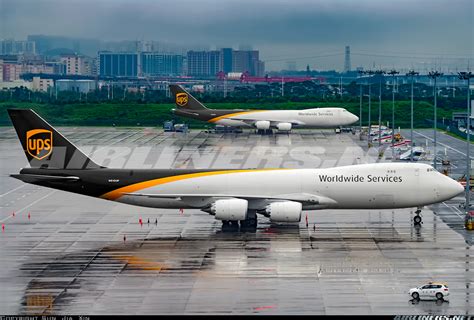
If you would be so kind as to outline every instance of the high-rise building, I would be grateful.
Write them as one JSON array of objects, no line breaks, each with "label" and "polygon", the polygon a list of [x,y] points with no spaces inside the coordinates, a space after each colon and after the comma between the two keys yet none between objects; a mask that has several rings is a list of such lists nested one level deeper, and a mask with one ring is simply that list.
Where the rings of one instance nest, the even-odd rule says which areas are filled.
[{"label": "high-rise building", "polygon": [[7,81],[7,82],[19,80],[20,79],[21,69],[21,65],[15,64],[9,64],[11,63],[5,64],[4,62],[3,67],[3,81]]},{"label": "high-rise building", "polygon": [[264,72],[264,63],[259,60],[259,50],[234,50],[231,48],[223,48],[218,51],[188,51],[187,56],[187,67],[188,75],[195,76],[214,77],[217,73],[222,72],[226,74],[233,72],[247,73],[252,76],[263,76]]},{"label": "high-rise building", "polygon": [[150,76],[173,75],[183,75],[183,63],[184,57],[181,55],[163,53],[153,52],[141,52],[141,62],[142,72],[144,76]]},{"label": "high-rise building", "polygon": [[54,86],[54,82],[53,79],[46,79],[38,77],[33,77],[32,81],[32,85],[31,87],[33,91],[37,91],[48,92],[48,89],[53,87]]},{"label": "high-rise building", "polygon": [[222,48],[221,50],[222,66],[221,71],[222,71],[227,74],[228,73],[233,72],[233,49],[231,48]]},{"label": "high-rise building", "polygon": [[259,77],[263,77],[265,74],[265,63],[263,61],[259,60],[257,63],[256,76]]},{"label": "high-rise building", "polygon": [[344,72],[346,72],[346,73],[351,71],[351,67],[350,52],[350,46],[346,46],[345,49],[345,59],[344,68]]},{"label": "high-rise building", "polygon": [[138,77],[138,53],[128,52],[121,52],[117,53],[105,51],[101,51],[98,53],[99,69],[99,75],[103,76],[126,77]]},{"label": "high-rise building", "polygon": [[94,76],[97,75],[97,59],[95,58],[85,57],[84,62],[84,75]]},{"label": "high-rise building", "polygon": [[75,54],[71,54],[73,55],[63,55],[60,57],[60,61],[65,65],[65,70],[67,75],[90,75],[90,73],[86,72],[86,57]]},{"label": "high-rise building", "polygon": [[187,75],[191,76],[214,77],[222,69],[221,64],[221,51],[187,51]]},{"label": "high-rise building", "polygon": [[17,41],[12,39],[8,39],[6,40],[0,40],[0,54],[21,54],[32,55],[36,54],[36,49],[35,42],[33,41]]},{"label": "high-rise building", "polygon": [[249,50],[251,51],[243,50],[237,50],[233,52],[233,72],[240,72],[244,73],[247,72],[253,76],[263,76],[264,70],[261,70],[263,65],[260,63],[259,56],[259,50]]}]

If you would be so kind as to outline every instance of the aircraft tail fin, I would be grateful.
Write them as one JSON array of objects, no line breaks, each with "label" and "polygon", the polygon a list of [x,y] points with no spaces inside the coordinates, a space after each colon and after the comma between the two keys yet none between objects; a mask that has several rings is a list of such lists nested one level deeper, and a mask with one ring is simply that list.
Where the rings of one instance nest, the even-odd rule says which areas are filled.
[{"label": "aircraft tail fin", "polygon": [[174,84],[170,84],[169,87],[172,93],[175,98],[175,103],[178,109],[201,110],[208,109],[201,103],[182,87],[179,85]]},{"label": "aircraft tail fin", "polygon": [[24,151],[29,163],[32,168],[76,169],[100,168],[100,166],[93,161],[62,135],[54,128],[31,109],[7,109],[8,113],[15,129]]}]

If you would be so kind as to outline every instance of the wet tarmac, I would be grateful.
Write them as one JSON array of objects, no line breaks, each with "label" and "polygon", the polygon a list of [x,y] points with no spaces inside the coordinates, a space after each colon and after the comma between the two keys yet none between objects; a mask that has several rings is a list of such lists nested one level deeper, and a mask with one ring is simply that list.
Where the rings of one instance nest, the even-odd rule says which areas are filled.
[{"label": "wet tarmac", "polygon": [[[471,235],[464,228],[461,215],[455,210],[461,198],[423,210],[423,225],[416,229],[412,224],[413,210],[332,210],[310,211],[298,225],[274,225],[261,216],[256,232],[244,232],[237,229],[222,229],[221,223],[206,213],[196,210],[164,210],[135,207],[25,184],[7,176],[27,164],[12,128],[0,128],[0,221],[6,227],[0,236],[0,313],[5,314],[385,314],[472,314],[474,309]],[[63,134],[83,149],[92,148],[95,158],[110,166],[192,167],[270,167],[321,167],[357,163],[369,159],[358,138],[349,133],[335,134],[330,130],[298,131],[290,135],[258,136],[247,133],[240,135],[218,135],[192,131],[188,134],[166,133],[156,129],[65,128]],[[431,280],[447,282],[451,293],[449,302],[423,301],[417,303],[409,300],[408,289]],[[110,150],[110,146],[126,148]]]}]

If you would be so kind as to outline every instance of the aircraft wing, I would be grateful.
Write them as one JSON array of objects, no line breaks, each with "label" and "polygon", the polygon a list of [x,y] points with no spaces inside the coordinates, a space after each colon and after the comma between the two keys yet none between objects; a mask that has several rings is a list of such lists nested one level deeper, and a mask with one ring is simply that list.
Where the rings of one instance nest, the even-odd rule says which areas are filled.
[{"label": "aircraft wing", "polygon": [[336,204],[336,201],[330,198],[321,195],[317,195],[305,193],[301,193],[278,195],[273,196],[265,195],[249,195],[227,194],[154,194],[132,193],[123,193],[123,195],[138,197],[173,199],[194,198],[212,198],[216,199],[223,198],[237,198],[249,200],[258,200],[281,201],[285,200],[299,202],[304,204],[325,205]]},{"label": "aircraft wing", "polygon": [[279,123],[291,123],[293,127],[294,126],[304,125],[305,123],[301,121],[296,120],[292,120],[284,121],[280,120],[264,119],[266,120],[258,119],[242,119],[230,117],[229,118],[225,118],[227,119],[245,122],[246,123],[252,126],[254,126],[257,121],[270,121],[270,125],[273,127],[274,127]]}]

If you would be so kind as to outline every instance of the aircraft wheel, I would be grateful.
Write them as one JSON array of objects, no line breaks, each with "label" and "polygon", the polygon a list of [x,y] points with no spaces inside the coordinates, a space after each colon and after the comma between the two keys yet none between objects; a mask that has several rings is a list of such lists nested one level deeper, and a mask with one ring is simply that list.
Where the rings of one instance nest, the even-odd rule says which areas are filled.
[{"label": "aircraft wheel", "polygon": [[253,227],[256,228],[258,223],[258,221],[256,217],[252,217],[248,219],[248,223],[249,227]]},{"label": "aircraft wheel", "polygon": [[416,215],[413,220],[414,224],[416,225],[420,225],[422,221],[422,220],[421,216],[417,215]]}]

